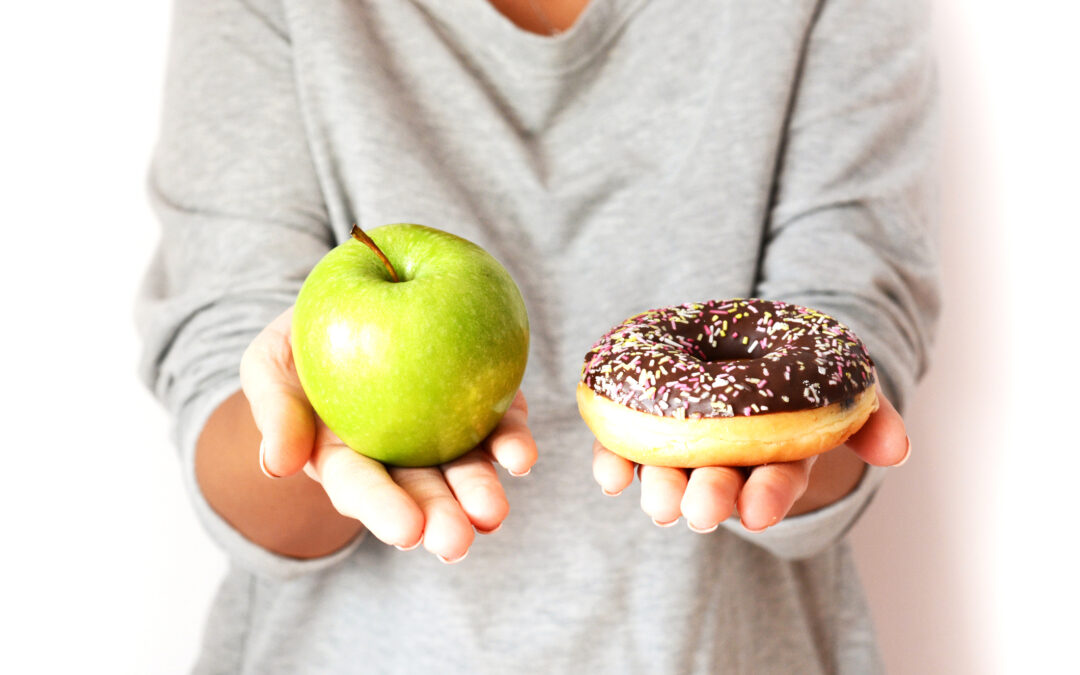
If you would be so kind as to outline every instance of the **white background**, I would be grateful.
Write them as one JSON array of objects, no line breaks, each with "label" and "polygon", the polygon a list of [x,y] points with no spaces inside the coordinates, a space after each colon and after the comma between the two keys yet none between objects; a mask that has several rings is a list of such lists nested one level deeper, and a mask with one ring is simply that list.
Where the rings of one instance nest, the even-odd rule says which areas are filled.
[{"label": "white background", "polygon": [[[224,563],[196,525],[183,495],[165,417],[134,379],[138,345],[131,318],[132,297],[157,235],[141,186],[156,128],[168,22],[165,2],[5,3],[0,12],[0,273],[4,302],[0,378],[3,449],[0,672],[184,673],[193,659],[205,613]],[[895,471],[852,536],[891,673],[1051,673],[1073,663],[1078,587],[1074,551],[1079,443],[1070,431],[1080,379],[1076,292],[1080,134],[1080,13],[1073,3],[1053,1],[942,0],[936,10],[946,106],[942,236],[947,303],[931,370],[908,414],[915,453],[908,465]]]}]

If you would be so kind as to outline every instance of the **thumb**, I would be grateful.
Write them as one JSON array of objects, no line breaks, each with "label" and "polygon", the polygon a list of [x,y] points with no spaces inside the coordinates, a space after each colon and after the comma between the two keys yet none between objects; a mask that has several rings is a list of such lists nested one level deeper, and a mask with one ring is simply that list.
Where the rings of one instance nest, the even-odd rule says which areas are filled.
[{"label": "thumb", "polygon": [[872,465],[885,466],[892,466],[904,463],[910,450],[910,444],[902,417],[882,392],[878,389],[879,408],[871,414],[865,424],[845,443],[864,461]]},{"label": "thumb", "polygon": [[272,477],[281,477],[294,474],[305,466],[312,452],[315,433],[315,414],[302,389],[293,363],[291,347],[291,327],[292,307],[274,320],[258,335],[245,352],[241,361],[240,374],[243,391],[249,403],[255,423],[263,437],[259,454],[263,471]]}]

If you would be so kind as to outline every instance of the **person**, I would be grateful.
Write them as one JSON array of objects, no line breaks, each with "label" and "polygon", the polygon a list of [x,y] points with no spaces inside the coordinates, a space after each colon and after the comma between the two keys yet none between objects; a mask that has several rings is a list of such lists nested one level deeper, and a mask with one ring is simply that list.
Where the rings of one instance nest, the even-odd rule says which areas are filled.
[{"label": "person", "polygon": [[[196,513],[231,562],[208,619],[195,672],[320,673],[354,672],[875,672],[882,669],[870,617],[844,536],[888,472],[911,452],[899,409],[924,369],[939,302],[933,223],[934,72],[923,5],[882,0],[825,0],[788,3],[686,3],[675,0],[488,0],[306,3],[295,0],[176,0],[161,128],[147,183],[163,231],[138,301],[137,318],[145,345],[140,374],[173,415],[175,439]],[[523,291],[532,327],[531,354],[520,396],[483,446],[440,468],[386,467],[347,448],[317,419],[299,386],[291,360],[289,310],[309,269],[357,223],[365,227],[413,221],[453,232],[483,246],[507,267]],[[836,316],[864,340],[874,359],[884,405],[852,441],[813,460],[740,469],[636,467],[597,445],[577,413],[574,392],[585,351],[610,327],[645,309],[716,298],[753,296],[795,302]]]}]

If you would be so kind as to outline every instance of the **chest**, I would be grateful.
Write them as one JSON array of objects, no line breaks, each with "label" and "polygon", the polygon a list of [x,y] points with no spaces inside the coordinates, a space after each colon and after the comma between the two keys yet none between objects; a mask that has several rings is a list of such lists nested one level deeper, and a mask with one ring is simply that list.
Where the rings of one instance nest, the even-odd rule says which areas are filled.
[{"label": "chest", "polygon": [[581,357],[596,336],[630,314],[663,305],[752,294],[798,60],[800,39],[809,12],[764,14],[751,3],[718,3],[708,11],[660,1],[640,4],[612,26],[578,26],[555,42],[522,32],[477,35],[446,5],[441,16],[421,3],[327,3],[319,13],[307,8],[293,29],[296,75],[313,154],[336,231],[345,236],[354,221],[368,228],[391,222],[419,222],[459,234],[480,244],[503,262],[522,288],[534,330],[534,357],[572,386]]}]

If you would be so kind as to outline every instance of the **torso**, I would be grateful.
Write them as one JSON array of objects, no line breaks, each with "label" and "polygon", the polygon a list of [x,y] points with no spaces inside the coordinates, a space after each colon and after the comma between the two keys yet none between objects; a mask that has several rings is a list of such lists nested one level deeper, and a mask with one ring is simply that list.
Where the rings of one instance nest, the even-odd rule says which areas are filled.
[{"label": "torso", "polygon": [[[527,479],[506,482],[512,512],[498,535],[479,538],[465,563],[448,568],[422,552],[400,553],[369,538],[346,563],[313,577],[257,586],[254,597],[260,632],[247,651],[252,663],[278,663],[311,673],[328,641],[345,661],[384,670],[471,671],[481,662],[492,672],[768,672],[755,667],[778,652],[806,673],[821,672],[836,645],[818,645],[808,626],[836,611],[800,589],[804,583],[827,588],[851,578],[847,555],[836,548],[814,562],[794,566],[723,530],[707,537],[656,528],[640,511],[634,487],[619,499],[603,498],[588,470],[592,437],[576,411],[575,390],[585,352],[609,327],[642,310],[696,300],[750,295],[754,288],[787,111],[800,55],[800,35],[809,29],[817,1],[793,0],[774,12],[769,3],[600,0],[570,2],[563,34],[542,40],[506,20],[507,2],[285,2],[297,84],[312,153],[335,234],[344,240],[354,221],[367,228],[393,222],[419,222],[459,234],[483,246],[505,265],[523,290],[533,332],[524,386],[542,459]],[[867,618],[856,597],[843,629],[830,626],[823,634],[845,636]],[[296,615],[311,618],[304,632],[296,630]]]}]

